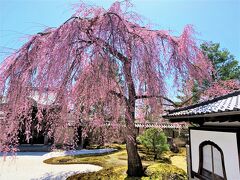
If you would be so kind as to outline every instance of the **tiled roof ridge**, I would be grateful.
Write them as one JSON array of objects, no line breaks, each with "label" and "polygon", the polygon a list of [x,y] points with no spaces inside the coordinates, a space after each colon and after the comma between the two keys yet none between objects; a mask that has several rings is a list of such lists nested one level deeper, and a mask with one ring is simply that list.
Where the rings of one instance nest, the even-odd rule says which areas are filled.
[{"label": "tiled roof ridge", "polygon": [[217,101],[225,99],[231,97],[240,95],[240,90],[236,90],[236,91],[229,93],[225,95],[219,96],[209,100],[203,102],[197,103],[196,104],[184,107],[172,110],[168,110],[169,113],[173,113],[185,110],[191,109],[202,106],[212,103],[217,102]]}]

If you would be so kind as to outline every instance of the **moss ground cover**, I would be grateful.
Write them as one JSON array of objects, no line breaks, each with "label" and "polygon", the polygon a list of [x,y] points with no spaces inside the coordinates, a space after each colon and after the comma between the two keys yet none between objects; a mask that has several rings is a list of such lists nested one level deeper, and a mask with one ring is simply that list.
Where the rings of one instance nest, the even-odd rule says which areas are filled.
[{"label": "moss ground cover", "polygon": [[145,176],[137,178],[127,177],[126,170],[127,172],[127,153],[124,145],[110,145],[109,147],[118,149],[118,152],[108,153],[99,155],[99,154],[68,156],[51,158],[44,161],[45,163],[52,164],[91,164],[98,165],[103,167],[103,169],[97,172],[78,174],[72,176],[67,179],[72,180],[78,179],[85,180],[96,180],[94,179],[103,180],[136,180],[134,179],[148,180],[152,179],[161,180],[175,179],[178,180],[187,179],[186,171],[185,173],[184,169],[184,165],[181,169],[180,165],[176,166],[171,163],[171,158],[176,157],[174,156],[180,157],[184,157],[184,150],[181,150],[179,154],[171,153],[172,152],[167,152],[162,155],[162,158],[155,161],[152,160],[154,155],[149,152],[143,147],[139,145],[139,152],[142,159],[143,165],[145,169]]},{"label": "moss ground cover", "polygon": [[164,157],[170,159],[172,165],[174,165],[182,169],[186,172],[187,172],[187,168],[186,155],[186,148],[180,148],[180,149],[179,153],[174,153],[170,151],[168,151],[164,153]]}]

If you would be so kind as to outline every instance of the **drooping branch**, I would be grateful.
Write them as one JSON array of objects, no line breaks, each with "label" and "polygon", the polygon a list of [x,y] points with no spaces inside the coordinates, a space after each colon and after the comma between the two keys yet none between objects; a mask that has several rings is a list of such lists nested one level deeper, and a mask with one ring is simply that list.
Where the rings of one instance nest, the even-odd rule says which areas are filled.
[{"label": "drooping branch", "polygon": [[[9,103],[8,120],[9,126],[5,128],[2,134],[7,134],[18,128],[18,117],[28,105],[24,101],[30,97],[41,103],[46,101],[47,98],[59,98],[58,106],[61,107],[57,115],[47,120],[51,126],[51,134],[53,134],[56,126],[63,129],[67,127],[68,112],[74,112],[73,122],[76,130],[79,123],[79,115],[85,120],[91,122],[96,122],[97,125],[101,124],[102,114],[97,111],[93,113],[92,109],[97,106],[100,102],[104,102],[105,109],[112,119],[117,121],[128,110],[127,116],[129,122],[133,122],[138,107],[135,104],[137,99],[152,98],[160,98],[176,106],[181,106],[164,96],[166,94],[168,73],[173,75],[174,84],[190,79],[193,77],[201,78],[208,73],[209,64],[197,46],[197,44],[192,35],[193,32],[191,27],[187,26],[181,36],[177,37],[171,35],[168,31],[160,30],[152,30],[151,26],[146,26],[141,22],[141,17],[122,8],[121,3],[118,2],[113,4],[111,8],[107,10],[101,8],[81,6],[76,13],[59,27],[45,30],[32,37],[16,54],[9,57],[0,68],[0,95],[6,95]],[[156,109],[161,109],[162,105],[156,101],[158,99],[149,99],[147,102],[151,107],[152,112],[157,113]],[[3,140],[0,134],[0,145],[8,139],[15,139],[17,144],[17,137],[10,136]],[[151,94],[159,96],[138,96],[135,94]],[[39,126],[41,126],[41,115],[39,115]],[[29,116],[28,125],[32,123]],[[197,67],[205,71],[196,70]],[[31,92],[35,87],[37,91]],[[25,87],[29,87],[27,92]],[[46,92],[46,87],[50,90]]]},{"label": "drooping branch", "polygon": [[109,52],[111,54],[117,58],[121,61],[124,62],[129,60],[129,58],[128,58],[121,53],[119,52],[106,42],[105,42],[102,40],[98,38],[97,40],[101,42],[103,44],[103,48],[104,46]]}]

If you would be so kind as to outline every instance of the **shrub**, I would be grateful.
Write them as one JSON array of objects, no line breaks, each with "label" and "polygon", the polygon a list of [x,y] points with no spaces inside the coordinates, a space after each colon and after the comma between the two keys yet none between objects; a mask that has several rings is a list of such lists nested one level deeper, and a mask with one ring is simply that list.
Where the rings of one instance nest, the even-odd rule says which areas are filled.
[{"label": "shrub", "polygon": [[96,172],[84,173],[71,176],[66,179],[68,180],[122,180],[126,179],[127,176],[125,172],[127,171],[127,167],[125,166],[116,166],[118,167],[114,167],[106,168]]},{"label": "shrub", "polygon": [[148,177],[153,180],[170,180],[168,179],[175,180],[187,180],[187,175],[185,171],[173,165],[167,164],[157,163],[159,164],[155,164],[148,166],[145,172]]},{"label": "shrub", "polygon": [[160,129],[154,128],[150,128],[150,129],[145,130],[143,134],[138,136],[138,141],[144,146],[150,150],[154,153],[154,160],[156,160],[164,151],[168,151],[169,150],[169,146],[167,142],[167,138],[165,134]]}]

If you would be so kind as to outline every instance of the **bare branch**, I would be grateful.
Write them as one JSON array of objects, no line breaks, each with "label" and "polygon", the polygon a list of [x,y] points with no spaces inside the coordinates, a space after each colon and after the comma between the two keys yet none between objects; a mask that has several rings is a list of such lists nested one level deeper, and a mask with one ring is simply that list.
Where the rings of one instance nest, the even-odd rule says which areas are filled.
[{"label": "bare branch", "polygon": [[121,99],[122,99],[126,102],[127,102],[127,98],[121,93],[119,93],[115,91],[112,90],[108,93],[110,93]]},{"label": "bare branch", "polygon": [[169,102],[175,106],[175,107],[179,107],[180,106],[173,101],[166,97],[159,95],[141,95],[139,96],[135,96],[136,99],[140,99],[155,98],[161,98]]}]

